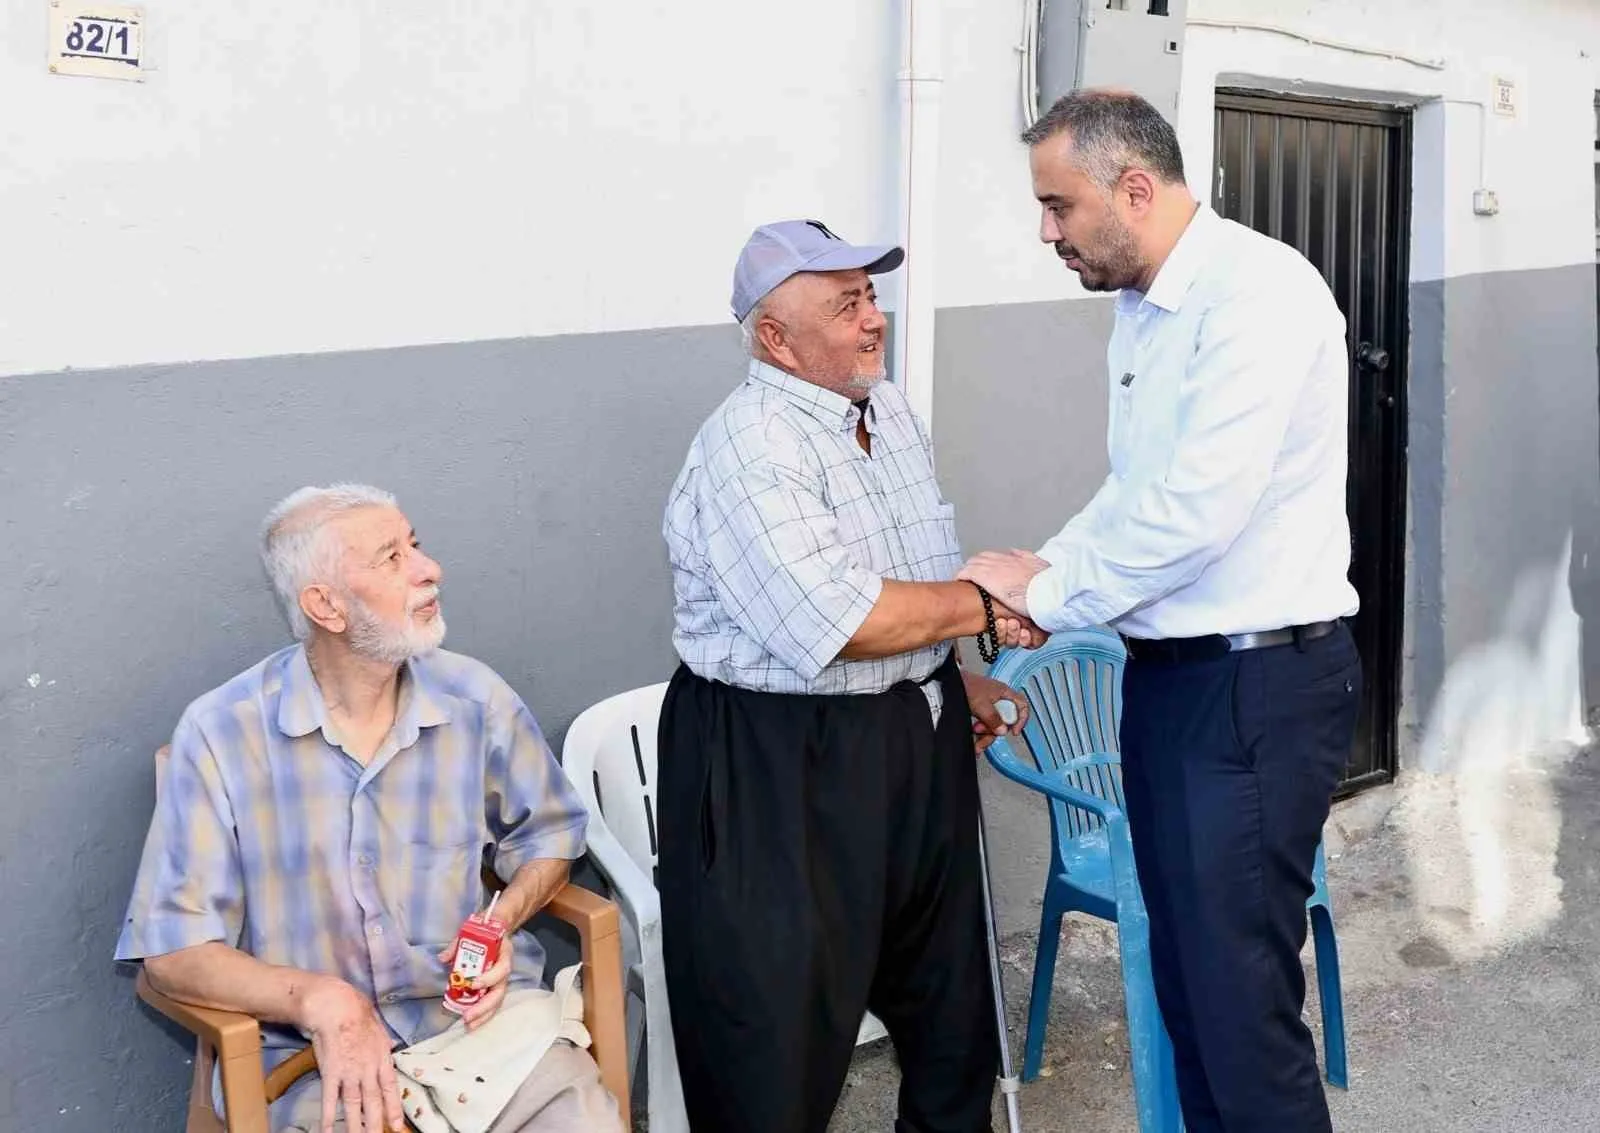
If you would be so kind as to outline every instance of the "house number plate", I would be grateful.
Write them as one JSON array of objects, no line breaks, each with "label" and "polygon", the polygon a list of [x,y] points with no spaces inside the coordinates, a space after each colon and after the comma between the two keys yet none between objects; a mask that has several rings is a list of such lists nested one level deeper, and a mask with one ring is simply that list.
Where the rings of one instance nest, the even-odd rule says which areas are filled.
[{"label": "house number plate", "polygon": [[52,73],[139,81],[143,80],[143,10],[135,7],[88,6],[65,0],[52,0],[50,7],[49,69]]}]

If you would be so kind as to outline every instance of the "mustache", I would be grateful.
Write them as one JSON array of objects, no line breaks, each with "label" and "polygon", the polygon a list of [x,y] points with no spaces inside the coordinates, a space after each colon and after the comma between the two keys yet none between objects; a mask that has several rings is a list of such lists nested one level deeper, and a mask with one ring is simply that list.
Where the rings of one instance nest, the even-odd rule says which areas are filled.
[{"label": "mustache", "polygon": [[1061,241],[1057,241],[1053,246],[1056,253],[1061,259],[1074,258],[1080,258],[1075,249]]},{"label": "mustache", "polygon": [[423,606],[439,598],[439,586],[431,586],[424,589],[407,604],[407,614],[414,613]]}]

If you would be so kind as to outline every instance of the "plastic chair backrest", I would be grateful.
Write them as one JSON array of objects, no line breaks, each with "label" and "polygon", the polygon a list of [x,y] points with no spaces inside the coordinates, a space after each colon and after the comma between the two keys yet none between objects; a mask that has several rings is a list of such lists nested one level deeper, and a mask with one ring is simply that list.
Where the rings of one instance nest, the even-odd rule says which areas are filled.
[{"label": "plastic chair backrest", "polygon": [[[1054,634],[1045,645],[1035,650],[1011,649],[1004,652],[989,671],[991,676],[1026,694],[1031,717],[1023,733],[1040,772],[1061,772],[1065,784],[1122,806],[1119,734],[1122,674],[1127,653],[1120,638],[1112,631],[1097,628]],[[1052,814],[1059,830],[1069,837],[1080,837],[1101,825],[1098,817],[1053,801]]]},{"label": "plastic chair backrest", "polygon": [[572,724],[563,747],[564,770],[591,813],[602,816],[605,824],[636,864],[655,881],[658,856],[657,812],[655,802],[657,767],[657,726],[667,684],[661,683],[614,695],[586,709]]}]

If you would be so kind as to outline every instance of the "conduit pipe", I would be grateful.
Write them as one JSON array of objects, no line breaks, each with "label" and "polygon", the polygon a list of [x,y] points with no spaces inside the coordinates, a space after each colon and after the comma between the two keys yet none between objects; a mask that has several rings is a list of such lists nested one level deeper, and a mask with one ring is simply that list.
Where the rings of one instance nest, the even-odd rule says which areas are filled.
[{"label": "conduit pipe", "polygon": [[932,430],[935,297],[935,213],[942,78],[942,0],[902,0],[901,63],[897,76],[901,108],[898,195],[898,241],[907,253],[901,273],[893,345],[893,376],[901,385],[912,407]]}]

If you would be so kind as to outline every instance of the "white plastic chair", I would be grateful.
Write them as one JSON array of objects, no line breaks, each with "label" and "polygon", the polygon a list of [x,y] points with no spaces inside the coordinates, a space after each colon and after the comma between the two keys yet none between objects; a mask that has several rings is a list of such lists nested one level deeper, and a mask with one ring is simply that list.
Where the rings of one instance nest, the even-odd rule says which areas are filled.
[{"label": "white plastic chair", "polygon": [[[662,683],[614,695],[586,709],[572,724],[563,743],[562,764],[590,814],[587,837],[589,855],[611,886],[629,931],[624,933],[623,948],[630,995],[643,1001],[643,1020],[630,1011],[630,1081],[638,1082],[639,1045],[643,1043],[647,1065],[649,1127],[652,1133],[689,1133],[672,1034],[663,961],[659,899],[655,883],[658,846],[656,816],[657,725],[667,685]],[[858,1032],[857,1046],[884,1037],[887,1032],[877,1017],[867,1013]]]}]

